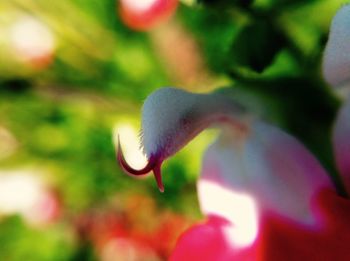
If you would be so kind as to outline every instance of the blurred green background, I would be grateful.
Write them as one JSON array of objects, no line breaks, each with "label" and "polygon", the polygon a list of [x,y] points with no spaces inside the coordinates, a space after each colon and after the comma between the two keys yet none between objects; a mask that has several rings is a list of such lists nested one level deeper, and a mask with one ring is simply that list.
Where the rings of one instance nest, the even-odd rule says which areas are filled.
[{"label": "blurred green background", "polygon": [[179,234],[188,226],[201,218],[196,198],[195,183],[200,171],[202,153],[215,136],[216,130],[206,131],[163,166],[165,194],[160,194],[153,179],[135,180],[122,173],[115,159],[116,134],[119,133],[127,159],[132,165],[141,167],[145,160],[138,148],[138,135],[140,127],[140,110],[143,100],[153,91],[164,86],[174,86],[195,92],[207,92],[223,88],[255,112],[297,136],[315,153],[326,167],[332,172],[333,166],[328,135],[339,101],[324,83],[320,71],[321,58],[332,16],[344,1],[336,0],[257,0],[183,1],[152,25],[140,29],[127,23],[121,11],[127,1],[95,0],[46,1],[42,0],[5,0],[0,2],[0,260],[166,260]]}]

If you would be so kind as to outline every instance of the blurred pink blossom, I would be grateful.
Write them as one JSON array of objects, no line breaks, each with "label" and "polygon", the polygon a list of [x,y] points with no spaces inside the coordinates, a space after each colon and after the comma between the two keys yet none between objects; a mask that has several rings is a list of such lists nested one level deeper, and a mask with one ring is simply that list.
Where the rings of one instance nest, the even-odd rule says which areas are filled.
[{"label": "blurred pink blossom", "polygon": [[119,2],[118,11],[124,24],[132,29],[141,31],[145,31],[155,27],[155,26],[168,19],[175,11],[179,0],[122,0]]}]

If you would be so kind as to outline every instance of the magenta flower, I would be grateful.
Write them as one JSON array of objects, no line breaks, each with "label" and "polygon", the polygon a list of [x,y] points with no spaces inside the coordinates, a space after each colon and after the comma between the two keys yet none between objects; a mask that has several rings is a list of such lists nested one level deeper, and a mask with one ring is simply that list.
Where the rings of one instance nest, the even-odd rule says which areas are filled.
[{"label": "magenta flower", "polygon": [[[220,136],[208,149],[204,156],[202,171],[197,185],[200,207],[207,220],[191,228],[181,236],[170,260],[337,260],[350,260],[348,245],[350,241],[350,201],[337,195],[336,191],[326,172],[314,156],[297,140],[282,130],[249,115],[242,106],[218,94],[193,94],[172,88],[163,88],[150,95],[144,104],[142,123],[143,138],[142,143],[150,162],[141,170],[135,170],[127,164],[119,146],[118,159],[123,169],[131,175],[143,175],[153,170],[159,189],[164,190],[161,178],[161,166],[163,161],[177,152],[199,133],[208,126],[217,125],[222,129]],[[350,44],[350,6],[344,6],[337,14],[333,21],[324,59],[324,74],[327,81],[334,87],[350,85],[350,59],[347,55]],[[350,103],[348,99],[340,112],[335,124],[333,137],[336,161],[347,190],[350,191],[350,140],[347,135],[350,131]]]}]

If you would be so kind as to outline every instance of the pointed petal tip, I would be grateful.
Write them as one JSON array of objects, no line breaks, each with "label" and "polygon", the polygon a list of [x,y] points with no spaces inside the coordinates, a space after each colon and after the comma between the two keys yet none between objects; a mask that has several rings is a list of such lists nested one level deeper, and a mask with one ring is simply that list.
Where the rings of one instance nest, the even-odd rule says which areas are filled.
[{"label": "pointed petal tip", "polygon": [[163,193],[164,191],[164,186],[162,181],[161,168],[161,163],[157,163],[159,164],[156,164],[153,170],[154,176],[156,180],[157,184],[158,187],[160,192]]},{"label": "pointed petal tip", "polygon": [[140,176],[148,174],[151,171],[153,171],[159,190],[162,194],[164,191],[164,186],[162,181],[161,170],[161,163],[162,163],[158,158],[158,157],[151,155],[146,166],[143,169],[137,170],[133,168],[126,162],[121,146],[120,140],[118,134],[117,158],[118,162],[123,171],[127,174],[131,176]]}]

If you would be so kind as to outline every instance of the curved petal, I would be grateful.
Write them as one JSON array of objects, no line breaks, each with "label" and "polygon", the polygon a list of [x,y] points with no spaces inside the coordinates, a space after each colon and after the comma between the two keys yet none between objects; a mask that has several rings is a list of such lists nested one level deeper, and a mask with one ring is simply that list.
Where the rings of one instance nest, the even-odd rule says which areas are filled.
[{"label": "curved petal", "polygon": [[346,85],[350,82],[350,5],[344,5],[336,14],[333,19],[330,30],[329,38],[326,47],[324,55],[323,64],[323,73],[325,78],[328,83],[334,87],[340,87]]},{"label": "curved petal", "polygon": [[173,88],[162,88],[151,94],[145,101],[142,112],[142,142],[143,148],[149,160],[147,166],[140,170],[137,170],[127,164],[120,149],[118,151],[118,159],[121,166],[127,173],[134,175],[142,175],[151,170],[153,170],[159,188],[163,193],[164,189],[162,182],[161,173],[161,166],[163,161],[174,154],[184,146],[203,130],[213,123],[226,123],[238,129],[245,129],[245,123],[238,119],[245,111],[242,107],[226,97],[219,94],[195,94]]},{"label": "curved petal", "polygon": [[[223,134],[207,151],[204,160],[201,179],[198,184],[201,209],[207,215],[213,214],[227,218],[234,224],[239,220],[239,214],[242,210],[237,204],[228,198],[224,203],[216,202],[224,205],[224,211],[218,208],[212,201],[215,194],[202,193],[202,182],[211,182],[229,190],[233,193],[249,195],[255,202],[259,214],[273,212],[284,217],[303,224],[314,224],[314,219],[310,207],[311,198],[323,188],[332,188],[332,185],[326,173],[320,164],[306,148],[294,138],[281,130],[270,125],[260,122],[254,122],[246,135],[239,137],[231,130]],[[231,210],[232,214],[228,214]]]},{"label": "curved petal", "polygon": [[333,142],[334,152],[338,169],[343,179],[346,188],[348,193],[350,192],[350,99],[348,99],[339,112],[335,124],[333,132]]},{"label": "curved petal", "polygon": [[245,112],[242,107],[226,97],[218,94],[199,94],[191,93],[175,88],[168,87],[159,89],[146,98],[142,110],[142,144],[146,155],[159,155],[163,160],[177,152],[199,133],[213,123],[225,121],[229,120],[238,127],[242,127],[241,121],[237,120]]}]

